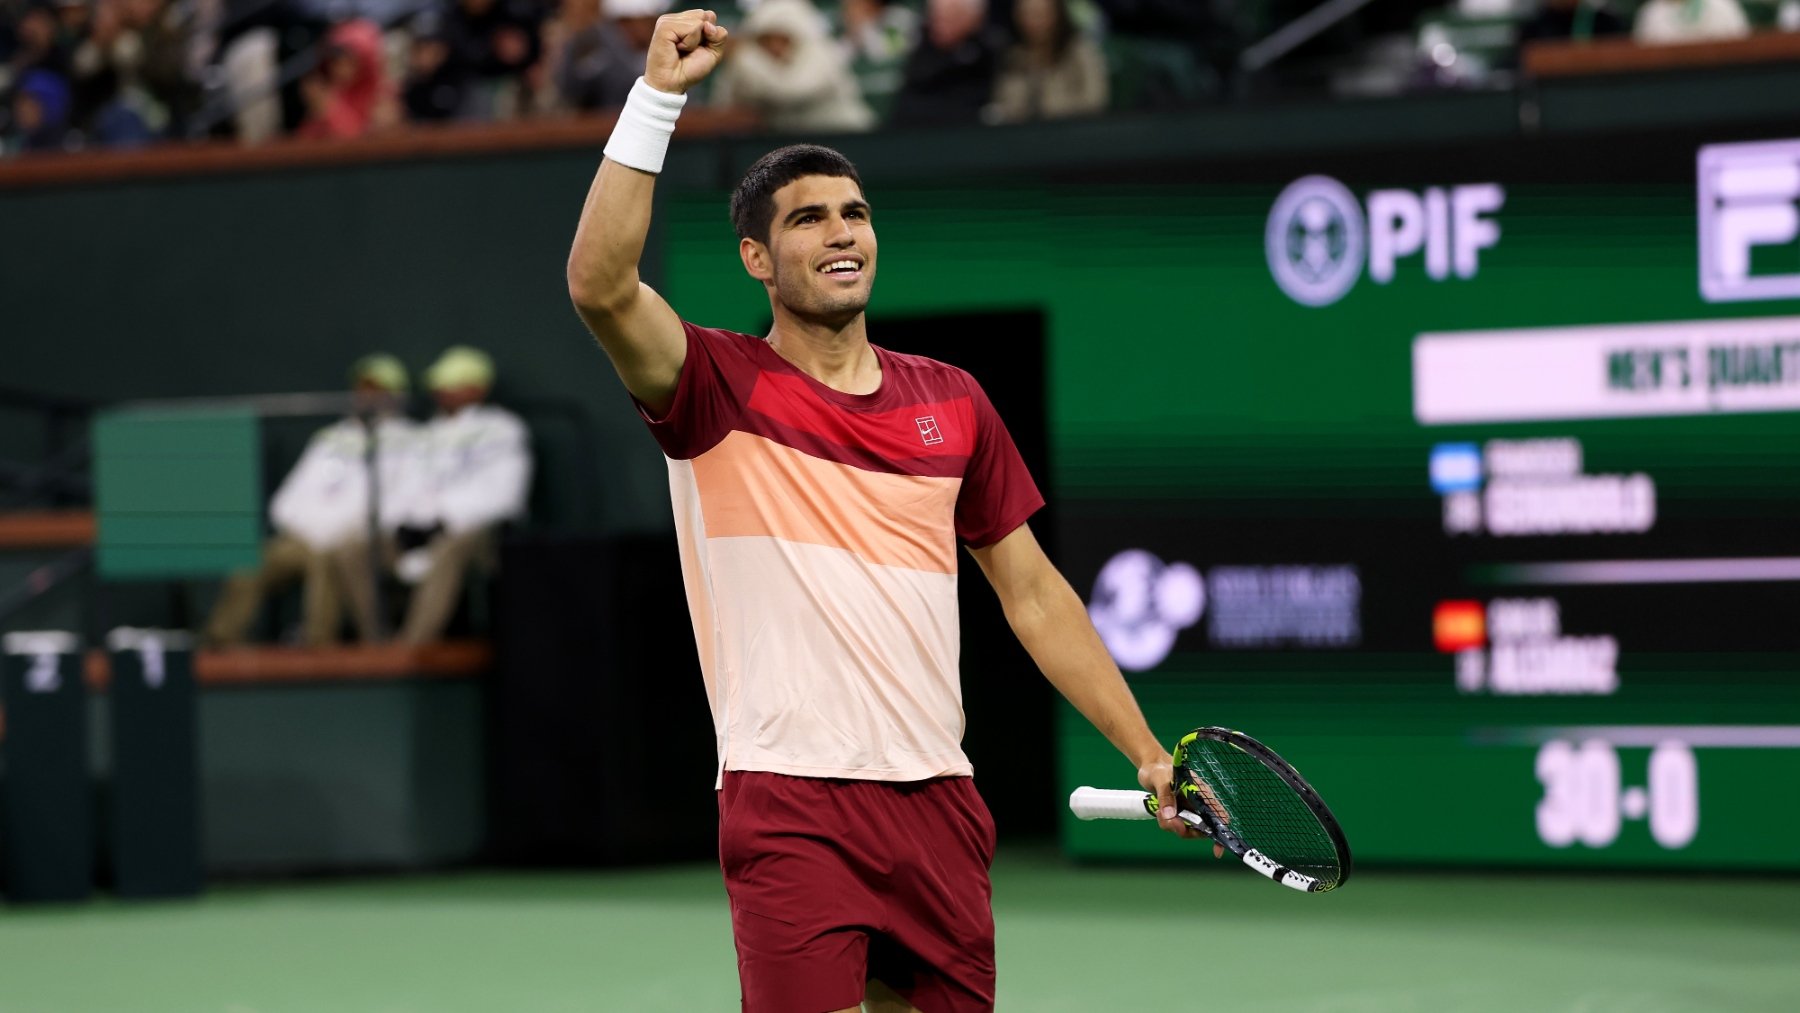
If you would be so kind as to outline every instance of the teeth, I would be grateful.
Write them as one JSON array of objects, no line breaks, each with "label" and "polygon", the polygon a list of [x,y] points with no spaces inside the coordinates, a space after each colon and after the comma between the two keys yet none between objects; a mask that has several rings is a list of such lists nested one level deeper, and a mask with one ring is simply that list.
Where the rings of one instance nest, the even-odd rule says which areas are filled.
[{"label": "teeth", "polygon": [[824,265],[819,270],[822,272],[828,272],[840,269],[856,270],[859,266],[855,261],[842,260]]}]

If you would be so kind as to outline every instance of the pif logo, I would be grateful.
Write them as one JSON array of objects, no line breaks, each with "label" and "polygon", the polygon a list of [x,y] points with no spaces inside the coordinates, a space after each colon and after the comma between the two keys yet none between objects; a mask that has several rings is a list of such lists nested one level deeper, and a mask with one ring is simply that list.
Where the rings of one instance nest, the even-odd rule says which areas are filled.
[{"label": "pif logo", "polygon": [[1438,282],[1452,276],[1471,279],[1477,274],[1480,250],[1497,245],[1501,228],[1489,216],[1499,211],[1506,199],[1501,185],[1490,183],[1428,188],[1419,193],[1399,188],[1370,191],[1366,210],[1349,189],[1332,177],[1313,175],[1296,180],[1283,190],[1272,208],[1265,229],[1266,256],[1274,280],[1289,297],[1306,306],[1328,306],[1345,296],[1362,274],[1366,263],[1369,275],[1379,285],[1394,280],[1397,260],[1423,252],[1426,275]]},{"label": "pif logo", "polygon": [[915,422],[924,444],[928,446],[945,442],[934,416],[916,417]]},{"label": "pif logo", "polygon": [[1708,302],[1800,298],[1800,144],[1800,140],[1710,145],[1700,149],[1698,164],[1700,287]]}]

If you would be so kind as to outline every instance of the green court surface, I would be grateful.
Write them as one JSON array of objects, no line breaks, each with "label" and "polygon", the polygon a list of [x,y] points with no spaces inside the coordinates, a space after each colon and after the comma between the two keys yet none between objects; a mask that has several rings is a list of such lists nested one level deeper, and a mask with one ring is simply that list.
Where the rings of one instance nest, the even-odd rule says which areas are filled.
[{"label": "green court surface", "polygon": [[[1206,1009],[1348,1013],[1800,1011],[1800,879],[1360,872],[1342,892],[1316,897],[1292,893],[1224,863],[1205,870],[1074,867],[1047,850],[1004,850],[994,872],[1002,1010],[1075,1011]],[[733,953],[723,890],[711,865],[665,869],[555,874],[473,872],[421,877],[223,886],[196,902],[122,903],[110,900],[59,908],[0,907],[0,1013],[451,1013],[455,1011],[724,1011],[738,1008]]]}]

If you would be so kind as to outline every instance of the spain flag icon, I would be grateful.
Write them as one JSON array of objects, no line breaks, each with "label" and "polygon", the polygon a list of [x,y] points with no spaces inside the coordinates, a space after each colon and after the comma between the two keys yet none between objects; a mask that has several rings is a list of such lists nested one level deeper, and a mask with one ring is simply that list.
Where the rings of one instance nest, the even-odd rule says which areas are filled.
[{"label": "spain flag icon", "polygon": [[1483,646],[1486,640],[1484,606],[1479,601],[1454,600],[1437,603],[1433,616],[1433,634],[1436,647],[1440,652],[1450,653]]}]

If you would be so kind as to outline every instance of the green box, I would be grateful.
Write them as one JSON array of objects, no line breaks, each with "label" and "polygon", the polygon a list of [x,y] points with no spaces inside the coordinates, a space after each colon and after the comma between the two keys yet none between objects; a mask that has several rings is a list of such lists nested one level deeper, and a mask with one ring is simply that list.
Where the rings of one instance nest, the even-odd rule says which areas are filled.
[{"label": "green box", "polygon": [[96,510],[98,522],[98,570],[106,578],[168,579],[218,576],[259,563],[263,530],[263,488],[258,417],[249,407],[124,409],[100,414],[94,424]]}]

